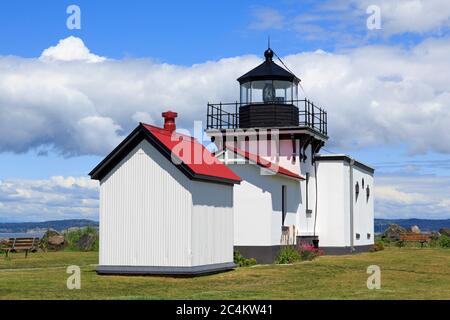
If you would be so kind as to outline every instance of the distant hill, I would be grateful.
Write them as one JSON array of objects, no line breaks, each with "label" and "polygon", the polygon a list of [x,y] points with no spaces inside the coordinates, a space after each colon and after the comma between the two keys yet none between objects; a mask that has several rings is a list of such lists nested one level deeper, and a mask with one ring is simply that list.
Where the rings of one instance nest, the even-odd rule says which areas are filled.
[{"label": "distant hill", "polygon": [[[74,227],[84,227],[89,226],[98,227],[98,221],[82,219],[73,219],[71,220],[64,220],[40,222],[9,223],[0,223],[0,233],[24,233],[31,230],[39,230],[54,229],[58,231],[66,230],[66,229]],[[391,224],[396,224],[406,228],[416,225],[423,231],[437,231],[442,228],[450,228],[450,219],[442,220],[414,219],[375,219],[375,233],[381,233]]]},{"label": "distant hill", "polygon": [[98,227],[98,222],[90,220],[82,219],[73,219],[71,220],[48,221],[44,222],[35,222],[13,223],[0,223],[0,233],[25,233],[31,230],[40,230],[53,229],[59,231],[65,230],[69,228],[76,227],[84,227],[89,226]]},{"label": "distant hill", "polygon": [[404,228],[408,228],[415,225],[419,227],[421,231],[425,231],[429,232],[433,231],[437,231],[442,228],[450,228],[450,219],[442,220],[417,219],[375,219],[375,233],[381,233],[391,224],[395,224],[399,225]]}]

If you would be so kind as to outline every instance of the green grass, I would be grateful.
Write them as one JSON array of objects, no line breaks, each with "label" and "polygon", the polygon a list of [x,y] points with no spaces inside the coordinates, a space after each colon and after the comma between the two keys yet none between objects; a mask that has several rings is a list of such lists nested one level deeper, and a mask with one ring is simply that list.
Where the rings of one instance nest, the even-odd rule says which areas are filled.
[{"label": "green grass", "polygon": [[[98,253],[94,252],[83,252],[33,253],[26,260],[23,254],[12,254],[11,260],[0,256],[0,299],[450,299],[450,250],[434,248],[389,248],[384,251],[347,256],[323,256],[313,261],[303,262],[291,265],[270,265],[241,268],[224,273],[193,278],[182,278],[145,276],[99,276],[94,272]],[[66,267],[70,265],[79,265],[82,271],[81,290],[67,290],[66,285]],[[369,265],[377,265],[381,267],[382,285],[381,290],[368,290],[366,286],[367,275],[366,270]]]}]

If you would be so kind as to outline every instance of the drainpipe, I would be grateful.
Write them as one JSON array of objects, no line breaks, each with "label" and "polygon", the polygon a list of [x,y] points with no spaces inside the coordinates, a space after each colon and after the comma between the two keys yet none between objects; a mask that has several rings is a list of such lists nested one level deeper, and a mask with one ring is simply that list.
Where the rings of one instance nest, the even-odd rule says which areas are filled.
[{"label": "drainpipe", "polygon": [[349,187],[350,193],[350,247],[351,253],[354,252],[354,203],[353,191],[354,193],[353,186],[353,173],[354,159],[351,159],[349,164],[350,176],[350,189]]}]

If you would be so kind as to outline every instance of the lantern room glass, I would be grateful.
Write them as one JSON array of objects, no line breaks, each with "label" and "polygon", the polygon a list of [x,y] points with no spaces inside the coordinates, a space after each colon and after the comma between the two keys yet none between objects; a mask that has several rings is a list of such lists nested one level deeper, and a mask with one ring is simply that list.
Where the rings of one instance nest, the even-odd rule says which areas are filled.
[{"label": "lantern room glass", "polygon": [[261,80],[257,81],[248,82],[241,84],[240,89],[241,104],[273,103],[280,104],[291,104],[298,99],[298,91],[297,84],[289,81],[273,80]]}]

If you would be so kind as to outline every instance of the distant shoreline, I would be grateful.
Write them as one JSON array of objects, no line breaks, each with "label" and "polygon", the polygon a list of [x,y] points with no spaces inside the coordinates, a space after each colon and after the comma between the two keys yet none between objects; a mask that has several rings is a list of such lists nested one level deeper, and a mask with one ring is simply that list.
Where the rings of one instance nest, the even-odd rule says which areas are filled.
[{"label": "distant shoreline", "polygon": [[52,229],[58,231],[63,231],[72,228],[79,228],[88,227],[88,226],[97,228],[99,224],[98,221],[83,219],[72,219],[68,220],[60,220],[40,222],[28,222],[4,223],[0,223],[0,233],[22,233],[26,234],[35,233],[37,234],[44,233],[49,229]]},{"label": "distant shoreline", "polygon": [[[91,227],[98,228],[99,222],[94,220],[80,219],[71,219],[69,220],[60,220],[40,222],[16,222],[0,223],[0,234],[41,234],[45,233],[48,229],[52,229],[61,232],[71,228],[81,228],[90,226]],[[421,231],[428,232],[438,231],[443,228],[450,228],[450,219],[384,219],[376,218],[374,224],[374,232],[378,234],[383,232],[391,224],[396,224],[404,228],[408,228],[412,226],[418,226]]]},{"label": "distant shoreline", "polygon": [[45,233],[0,233],[0,239],[3,238],[42,238],[44,234]]}]

